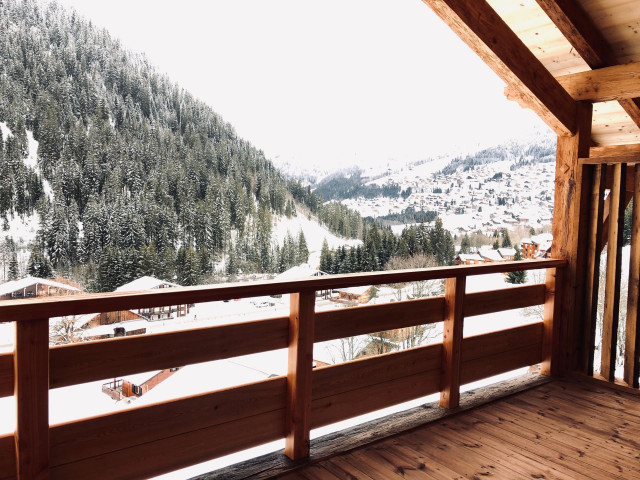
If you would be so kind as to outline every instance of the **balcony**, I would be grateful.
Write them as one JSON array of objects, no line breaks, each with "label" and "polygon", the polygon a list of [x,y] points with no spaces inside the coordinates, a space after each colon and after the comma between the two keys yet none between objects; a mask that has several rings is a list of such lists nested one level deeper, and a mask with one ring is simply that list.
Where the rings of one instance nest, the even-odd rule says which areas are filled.
[{"label": "balcony", "polygon": [[[16,321],[15,354],[0,354],[0,396],[16,395],[17,409],[16,434],[0,437],[0,478],[145,478],[282,438],[286,439],[285,456],[300,461],[310,454],[310,429],[439,392],[441,407],[450,411],[460,405],[460,386],[521,367],[542,364],[543,373],[550,373],[559,354],[553,342],[559,291],[556,284],[566,263],[561,259],[348,275],[327,276],[295,281],[221,285],[0,302],[0,321]],[[273,350],[288,348],[288,374],[244,385],[61,424],[49,425],[48,409],[49,389],[137,373]],[[206,328],[48,347],[49,317],[270,295],[291,294],[290,315]],[[314,343],[351,336],[442,322],[443,342],[314,369],[312,355]],[[396,283],[444,278],[445,296],[367,306],[315,312],[315,292],[362,285]],[[544,304],[544,321],[475,336],[463,337],[464,320],[480,315]],[[466,278],[483,274],[544,268],[547,272],[545,283],[465,294]]]}]

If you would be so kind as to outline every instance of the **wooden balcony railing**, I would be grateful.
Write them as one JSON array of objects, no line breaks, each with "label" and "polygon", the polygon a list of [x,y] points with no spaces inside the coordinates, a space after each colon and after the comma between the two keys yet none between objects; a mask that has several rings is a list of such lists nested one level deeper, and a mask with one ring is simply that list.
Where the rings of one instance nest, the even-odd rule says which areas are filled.
[{"label": "wooden balcony railing", "polygon": [[[551,372],[558,353],[555,349],[559,320],[553,317],[558,305],[556,283],[566,262],[562,260],[535,261],[320,277],[295,281],[190,287],[146,292],[113,293],[0,302],[0,322],[16,322],[15,353],[0,355],[0,397],[15,395],[17,406],[16,434],[0,436],[0,478],[110,479],[139,478],[159,474],[277,439],[286,438],[286,454],[295,459],[309,454],[309,429],[441,391],[441,404],[449,408],[457,407],[460,385],[525,366],[543,362],[543,372]],[[284,348],[288,348],[288,375],[221,390],[56,425],[48,424],[49,389],[136,373]],[[94,312],[183,304],[291,293],[290,316],[182,331],[49,347],[49,318]],[[443,342],[320,368],[312,369],[313,343],[327,340],[444,321]],[[315,291],[362,285],[407,282],[446,278],[445,296],[331,311],[314,312]],[[545,321],[463,339],[463,322],[466,317],[543,304]],[[546,283],[464,294],[467,276],[547,268]]]}]

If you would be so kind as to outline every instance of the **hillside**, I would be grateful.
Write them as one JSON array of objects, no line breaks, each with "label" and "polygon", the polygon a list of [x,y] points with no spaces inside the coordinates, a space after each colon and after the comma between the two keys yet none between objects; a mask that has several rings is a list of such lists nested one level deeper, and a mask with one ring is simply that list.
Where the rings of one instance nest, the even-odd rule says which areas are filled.
[{"label": "hillside", "polygon": [[345,231],[335,217],[345,212],[323,206],[322,201],[282,175],[258,148],[241,138],[215,111],[156,70],[142,55],[130,53],[105,31],[54,3],[44,5],[31,0],[5,0],[0,11],[0,220],[4,269],[17,254],[17,219],[37,230],[29,248],[28,272],[40,276],[65,275],[94,290],[108,290],[141,275],[150,274],[191,285],[211,276],[222,259],[232,257],[235,270],[273,273],[284,267],[272,240],[272,221],[278,216],[296,214],[295,200],[339,234],[357,237],[359,217],[355,214],[355,228]]}]

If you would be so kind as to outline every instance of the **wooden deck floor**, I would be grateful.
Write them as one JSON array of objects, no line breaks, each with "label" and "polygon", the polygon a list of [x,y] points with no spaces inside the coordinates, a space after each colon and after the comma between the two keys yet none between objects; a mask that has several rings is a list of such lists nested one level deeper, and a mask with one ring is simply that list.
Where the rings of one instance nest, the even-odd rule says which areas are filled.
[{"label": "wooden deck floor", "polygon": [[516,479],[640,479],[640,396],[598,386],[589,382],[556,381],[442,420],[278,477],[282,479],[365,480],[398,479],[480,479],[485,478]]}]

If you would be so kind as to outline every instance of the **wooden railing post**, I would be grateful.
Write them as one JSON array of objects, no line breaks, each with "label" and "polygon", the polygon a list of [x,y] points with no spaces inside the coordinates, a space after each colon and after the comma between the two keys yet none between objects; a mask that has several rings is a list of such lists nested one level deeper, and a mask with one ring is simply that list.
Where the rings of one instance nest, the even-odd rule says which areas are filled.
[{"label": "wooden railing post", "polygon": [[294,293],[290,295],[290,313],[287,386],[285,426],[286,430],[285,453],[289,458],[295,460],[309,455],[310,429],[311,397],[312,387],[311,383],[313,363],[314,323],[315,307],[315,292]]},{"label": "wooden railing post", "polygon": [[543,336],[543,346],[541,370],[542,375],[557,376],[563,371],[563,353],[561,340],[562,326],[562,289],[564,285],[564,268],[551,268],[546,270],[545,291],[545,300],[543,314],[544,331]]},{"label": "wooden railing post", "polygon": [[21,480],[43,480],[49,478],[49,426],[48,413],[49,377],[49,319],[44,319],[16,322],[16,335],[14,359],[14,393],[17,406],[17,420],[15,437],[17,478]]},{"label": "wooden railing post", "polygon": [[445,288],[445,318],[443,328],[443,349],[440,405],[447,409],[457,408],[459,404],[460,390],[460,372],[464,321],[463,312],[463,306],[466,284],[466,276],[461,276],[446,279]]}]

